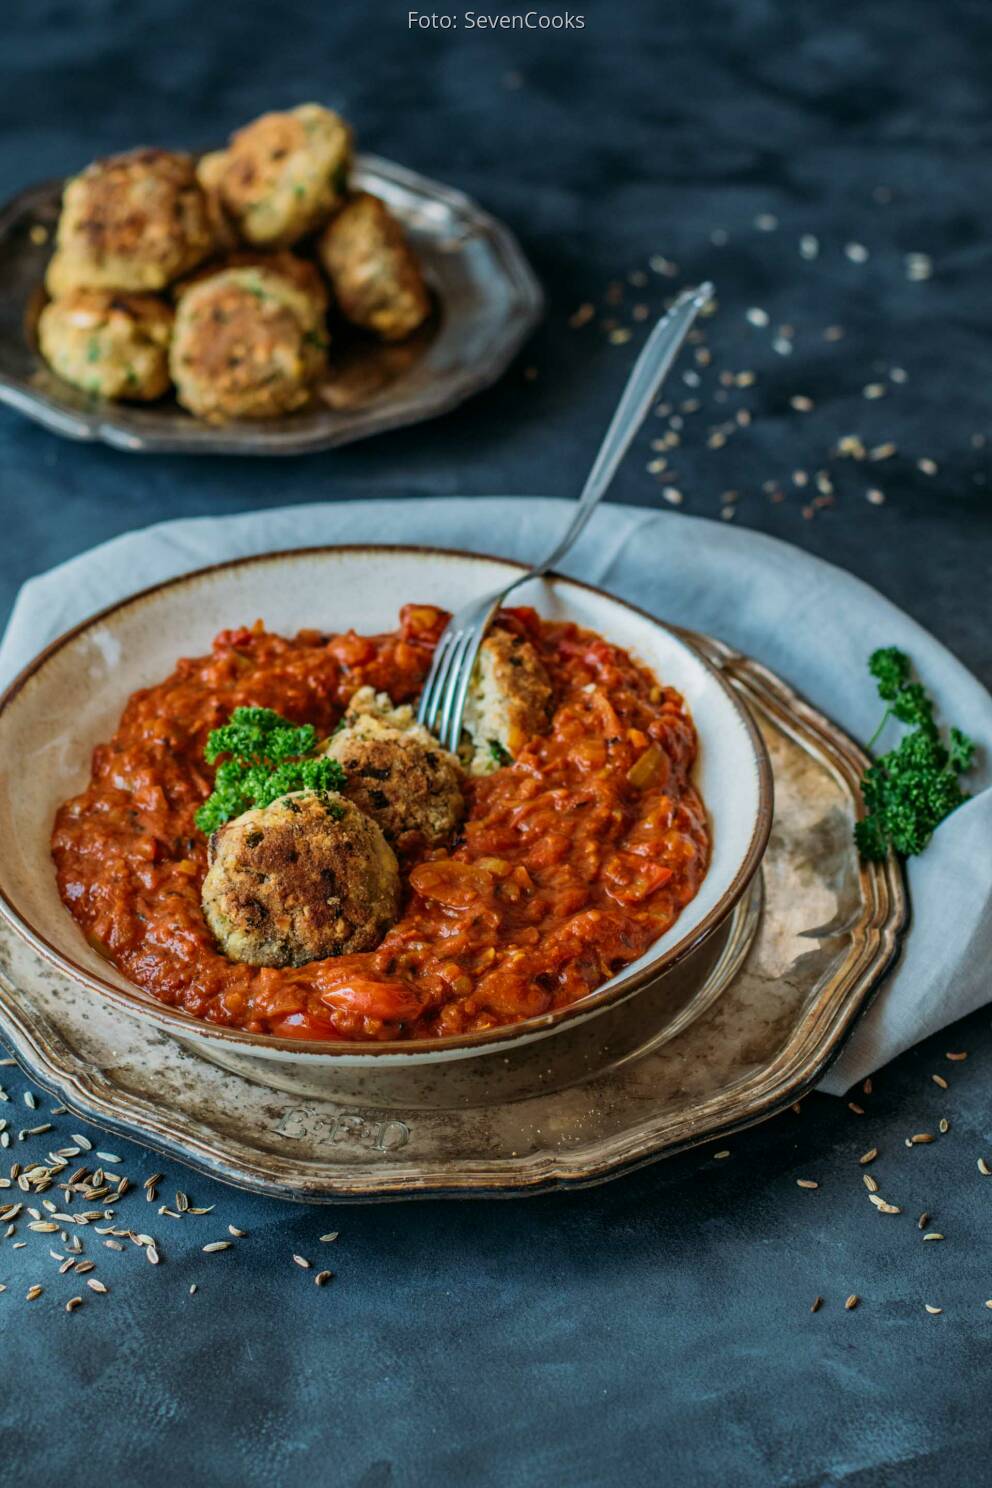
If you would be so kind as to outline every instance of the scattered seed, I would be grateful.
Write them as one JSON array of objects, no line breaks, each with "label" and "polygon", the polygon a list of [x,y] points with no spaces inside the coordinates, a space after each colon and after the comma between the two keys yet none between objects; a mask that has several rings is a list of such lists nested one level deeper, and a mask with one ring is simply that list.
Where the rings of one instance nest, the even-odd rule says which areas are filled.
[{"label": "scattered seed", "polygon": [[150,1264],[157,1265],[160,1263],[160,1255],[157,1248],[154,1244],[146,1247],[145,1252],[146,1258]]},{"label": "scattered seed", "polygon": [[800,238],[799,245],[799,253],[802,258],[808,261],[816,259],[819,253],[819,241],[813,234],[805,234]]},{"label": "scattered seed", "polygon": [[72,1312],[82,1305],[84,1299],[80,1296],[74,1296],[67,1301],[65,1305],[65,1310],[68,1312]]},{"label": "scattered seed", "polygon": [[812,411],[814,407],[814,403],[812,399],[804,395],[793,395],[789,401],[792,408],[797,411],[804,412]]},{"label": "scattered seed", "polygon": [[311,1262],[305,1258],[299,1255],[294,1253],[292,1257],[295,1264],[302,1268],[307,1269],[311,1268]]},{"label": "scattered seed", "polygon": [[948,1083],[946,1079],[938,1074],[933,1074],[931,1077],[932,1081],[942,1089],[948,1089]]},{"label": "scattered seed", "polygon": [[905,255],[906,276],[912,282],[921,282],[930,278],[933,272],[933,266],[931,257],[925,253],[915,252]]},{"label": "scattered seed", "polygon": [[24,1092],[23,1096],[24,1104],[31,1110],[37,1109],[37,1100],[33,1093],[29,1090]]},{"label": "scattered seed", "polygon": [[817,1181],[806,1179],[798,1179],[796,1185],[803,1189],[812,1190],[818,1189],[819,1185]]},{"label": "scattered seed", "polygon": [[198,1288],[196,1283],[192,1283],[189,1288],[189,1295],[193,1295],[197,1292]]},{"label": "scattered seed", "polygon": [[750,324],[756,327],[761,328],[767,327],[770,323],[770,318],[767,311],[759,307],[751,307],[746,312],[746,318]]},{"label": "scattered seed", "polygon": [[114,1239],[106,1239],[103,1243],[106,1248],[120,1252],[124,1250],[124,1246],[118,1241]]},{"label": "scattered seed", "polygon": [[866,1165],[874,1160],[878,1155],[878,1149],[873,1147],[864,1153],[858,1160],[861,1165]]},{"label": "scattered seed", "polygon": [[925,1228],[931,1217],[929,1211],[924,1211],[919,1217],[917,1224],[918,1224],[918,1229],[922,1230]]},{"label": "scattered seed", "polygon": [[941,1118],[938,1124],[939,1130],[941,1134],[946,1134],[950,1129],[950,1123],[947,1118]]},{"label": "scattered seed", "polygon": [[859,1305],[860,1297],[856,1294],[851,1294],[846,1300],[844,1305],[846,1310],[853,1310]]},{"label": "scattered seed", "polygon": [[849,1102],[848,1107],[855,1115],[862,1116],[865,1114],[864,1109],[859,1105],[853,1102]]},{"label": "scattered seed", "polygon": [[938,465],[933,459],[927,458],[922,458],[917,461],[917,465],[920,471],[929,476],[935,476],[938,472]]},{"label": "scattered seed", "polygon": [[945,1052],[945,1058],[951,1061],[956,1062],[964,1061],[968,1058],[968,1054],[965,1052]]},{"label": "scattered seed", "polygon": [[977,1165],[979,1173],[984,1176],[988,1176],[992,1175],[992,1171],[986,1161],[983,1157],[979,1157],[977,1161]]},{"label": "scattered seed", "polygon": [[942,1313],[943,1309],[940,1307],[929,1304],[925,1304],[925,1309],[929,1315],[937,1315]]},{"label": "scattered seed", "polygon": [[29,1288],[26,1294],[26,1301],[33,1301],[42,1295],[43,1291],[43,1286],[35,1284],[30,1287]]},{"label": "scattered seed", "polygon": [[153,1188],[160,1182],[164,1175],[160,1173],[155,1173],[146,1178],[143,1183],[143,1188],[147,1190]]},{"label": "scattered seed", "polygon": [[315,1275],[314,1279],[315,1285],[323,1287],[333,1277],[333,1273],[329,1270],[322,1270]]},{"label": "scattered seed", "polygon": [[339,1232],[327,1232],[329,1233],[319,1236],[321,1243],[330,1243],[334,1241],[338,1238]]},{"label": "scattered seed", "polygon": [[910,1139],[910,1143],[914,1145],[933,1143],[934,1139],[933,1134],[926,1132],[921,1132],[913,1135]]},{"label": "scattered seed", "polygon": [[863,395],[866,399],[871,400],[878,399],[885,396],[886,392],[885,384],[877,383],[873,383],[866,385],[863,389]]},{"label": "scattered seed", "polygon": [[779,224],[776,216],[770,213],[760,213],[754,219],[754,227],[760,231],[767,232],[776,230]]},{"label": "scattered seed", "polygon": [[225,1250],[232,1247],[232,1242],[228,1240],[209,1243],[201,1248],[204,1253],[213,1253]]},{"label": "scattered seed", "polygon": [[814,1299],[809,1310],[813,1313],[817,1312],[823,1304],[823,1300],[822,1296],[817,1295]]},{"label": "scattered seed", "polygon": [[714,1153],[713,1156],[714,1160],[720,1160],[728,1158],[731,1154],[729,1149],[725,1149]]},{"label": "scattered seed", "polygon": [[930,1232],[923,1235],[923,1241],[941,1241],[945,1238],[943,1234],[938,1232]]},{"label": "scattered seed", "polygon": [[874,1194],[878,1192],[878,1184],[876,1179],[871,1175],[867,1173],[863,1175],[863,1181],[870,1194]]},{"label": "scattered seed", "polygon": [[86,1284],[90,1289],[99,1294],[104,1294],[108,1293],[109,1289],[103,1282],[96,1278],[88,1278]]},{"label": "scattered seed", "polygon": [[582,303],[569,319],[569,326],[574,329],[580,328],[595,318],[595,309],[593,305],[589,303]]},{"label": "scattered seed", "polygon": [[863,263],[867,261],[869,257],[869,250],[863,245],[859,243],[854,242],[846,244],[844,250],[845,254],[852,262]]}]

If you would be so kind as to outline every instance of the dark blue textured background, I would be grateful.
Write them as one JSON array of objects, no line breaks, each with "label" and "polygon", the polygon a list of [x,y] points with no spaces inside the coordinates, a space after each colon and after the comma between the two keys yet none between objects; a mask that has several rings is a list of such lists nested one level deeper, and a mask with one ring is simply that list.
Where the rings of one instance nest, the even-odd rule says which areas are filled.
[{"label": "dark blue textured background", "polygon": [[[347,496],[574,492],[638,341],[614,346],[596,325],[571,331],[567,317],[586,300],[628,325],[633,302],[659,307],[670,280],[627,289],[620,310],[602,306],[606,287],[660,253],[719,286],[722,312],[709,326],[715,367],[755,368],[754,423],[722,450],[707,449],[701,413],[671,457],[691,511],[718,517],[726,488],[740,492],[735,520],[795,541],[874,582],[990,679],[988,457],[972,436],[989,434],[991,20],[979,0],[872,0],[854,5],[593,0],[583,33],[410,34],[404,5],[260,0],[234,5],[138,0],[18,0],[8,8],[0,64],[0,194],[138,141],[206,146],[261,109],[320,97],[352,117],[363,145],[463,187],[515,225],[550,294],[548,321],[501,386],[449,419],[344,451],[287,463],[141,459],[69,444],[0,413],[0,615],[24,578],[101,539],[160,518]],[[0,1240],[3,1465],[82,1485],[111,1479],[274,1488],[312,1481],[375,1488],[412,1485],[887,1484],[987,1482],[992,1190],[974,1160],[992,1154],[989,1014],[984,1011],[879,1074],[862,1118],[828,1097],[733,1141],[727,1161],[696,1153],[592,1192],[517,1202],[310,1210],[242,1197],[106,1138],[132,1178],[166,1165],[163,1198],[182,1186],[215,1214],[176,1225],[133,1196],[121,1207],[124,1222],[155,1229],[165,1258],[157,1270],[86,1240],[112,1290],[69,1317],[43,1234]],[[836,467],[837,502],[808,520],[789,473],[825,467],[829,445],[848,431],[900,448],[884,465]],[[646,430],[615,486],[617,500],[656,503],[661,482],[644,470],[661,425]],[[795,327],[795,354],[781,358],[742,315],[753,304]],[[873,1144],[883,1192],[906,1213],[880,1217],[868,1206],[856,1155]],[[11,1126],[32,1124],[18,1073],[3,1069]],[[290,1259],[295,1250],[339,1273],[322,1293]],[[931,1146],[906,1149],[903,1139],[948,1115],[952,1130]],[[198,1250],[232,1223],[250,1234],[218,1257]],[[931,254],[933,279],[909,283],[903,257]],[[945,1241],[924,1245],[912,1217],[926,1208]],[[816,262],[800,259],[796,241],[810,231],[822,242]],[[880,378],[889,396],[867,403],[860,388]],[[850,240],[870,247],[865,265],[843,256]],[[814,398],[813,414],[790,409],[794,392]],[[761,212],[779,218],[776,232],[755,230]],[[770,479],[788,491],[777,504],[761,488]],[[918,471],[918,456],[938,461],[939,478]],[[840,323],[845,340],[825,343],[822,328]],[[868,485],[885,489],[883,507],[865,502]],[[47,1291],[30,1305],[23,1292],[37,1279]],[[48,1135],[10,1149],[40,1154]],[[59,1142],[80,1123],[57,1117]]]}]

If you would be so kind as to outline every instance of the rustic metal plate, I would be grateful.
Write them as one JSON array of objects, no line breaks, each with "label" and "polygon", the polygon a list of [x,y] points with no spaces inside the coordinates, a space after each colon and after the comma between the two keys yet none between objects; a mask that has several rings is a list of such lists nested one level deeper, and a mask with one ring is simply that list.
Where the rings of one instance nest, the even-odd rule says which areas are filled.
[{"label": "rustic metal plate", "polygon": [[435,297],[437,309],[432,321],[408,341],[389,347],[357,332],[337,336],[332,347],[331,374],[314,407],[279,420],[212,426],[193,417],[169,397],[147,406],[105,403],[62,381],[45,365],[36,347],[35,325],[44,301],[43,278],[58,221],[62,182],[46,182],[25,190],[0,211],[0,399],[58,434],[78,440],[99,440],[127,451],[251,455],[297,454],[325,449],[440,415],[497,380],[541,317],[543,294],[511,231],[462,194],[379,157],[359,156],[354,174],[358,185],[382,197],[406,226]]},{"label": "rustic metal plate", "polygon": [[[465,1097],[469,1104],[418,1109],[414,1091],[405,1106],[357,1105],[315,1092],[301,1099],[214,1064],[76,986],[40,958],[8,927],[0,927],[0,1032],[32,1076],[80,1114],[238,1186],[289,1199],[335,1202],[420,1196],[511,1195],[595,1183],[773,1115],[815,1085],[894,956],[906,917],[905,883],[898,863],[861,864],[850,837],[864,755],[845,735],[763,667],[706,638],[689,635],[751,706],[765,738],[775,771],[775,820],[763,867],[764,907],[754,895],[739,909],[713,964],[704,967],[698,1016],[665,1042],[654,1036],[672,1013],[653,1004],[650,990],[617,1008],[615,1028],[600,1019],[586,1025],[590,1043],[558,1054],[558,1038],[519,1050],[519,1063],[496,1082],[496,1098],[487,1104],[486,1088]],[[557,1089],[558,1058],[571,1060],[576,1083]]]}]

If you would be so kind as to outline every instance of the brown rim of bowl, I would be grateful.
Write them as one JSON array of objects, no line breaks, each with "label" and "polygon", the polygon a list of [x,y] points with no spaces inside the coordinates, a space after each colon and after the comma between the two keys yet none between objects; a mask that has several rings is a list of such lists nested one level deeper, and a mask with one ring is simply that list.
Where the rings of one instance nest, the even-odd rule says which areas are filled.
[{"label": "brown rim of bowl", "polygon": [[[619,605],[673,635],[690,650],[730,702],[742,722],[752,746],[758,777],[758,810],[747,850],[738,872],[716,905],[691,932],[656,960],[636,973],[622,975],[563,1008],[473,1034],[389,1042],[311,1041],[248,1032],[241,1028],[207,1022],[162,1002],[137,984],[132,994],[82,967],[51,944],[17,909],[0,885],[0,913],[39,954],[67,975],[127,1010],[148,1017],[169,1032],[309,1056],[328,1055],[351,1058],[469,1051],[556,1029],[574,1017],[587,1015],[621,1001],[681,962],[711,933],[737,903],[761,862],[770,835],[773,807],[773,776],[765,745],[751,715],[725,679],[678,628],[666,624],[645,609],[588,582],[553,572],[547,578],[575,587]],[[523,573],[528,565],[497,555],[423,545],[355,543],[287,549],[225,560],[156,583],[106,607],[57,636],[18,674],[0,696],[0,715],[49,658],[82,633],[126,607],[142,604],[161,592],[228,569],[325,554],[406,554],[498,564]]]}]

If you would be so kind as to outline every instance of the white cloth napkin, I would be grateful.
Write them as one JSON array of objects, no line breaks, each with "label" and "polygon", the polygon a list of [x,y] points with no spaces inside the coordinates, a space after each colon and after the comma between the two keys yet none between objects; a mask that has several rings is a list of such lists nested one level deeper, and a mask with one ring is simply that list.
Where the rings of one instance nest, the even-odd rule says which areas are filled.
[{"label": "white cloth napkin", "polygon": [[[907,651],[945,719],[960,726],[980,743],[979,767],[968,780],[974,797],[943,824],[926,853],[908,864],[913,919],[900,959],[820,1088],[836,1095],[914,1043],[986,1002],[992,994],[992,797],[989,762],[992,745],[992,697],[952,655],[915,622],[858,579],[796,549],[766,536],[682,515],[611,505],[600,508],[564,567],[570,573],[603,586],[667,620],[711,633],[770,666],[857,739],[870,737],[881,711],[864,664],[876,646],[896,645]],[[0,688],[53,637],[96,610],[156,581],[234,556],[324,543],[374,541],[425,543],[483,551],[528,560],[540,555],[564,526],[569,503],[545,499],[454,498],[308,505],[234,516],[170,521],[112,540],[24,584],[0,648]]]}]

